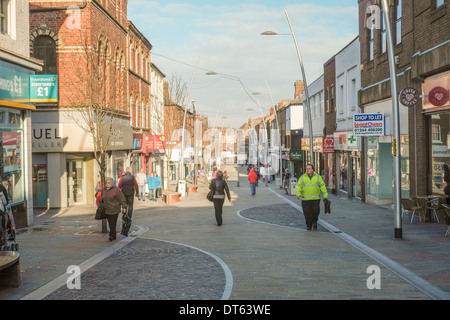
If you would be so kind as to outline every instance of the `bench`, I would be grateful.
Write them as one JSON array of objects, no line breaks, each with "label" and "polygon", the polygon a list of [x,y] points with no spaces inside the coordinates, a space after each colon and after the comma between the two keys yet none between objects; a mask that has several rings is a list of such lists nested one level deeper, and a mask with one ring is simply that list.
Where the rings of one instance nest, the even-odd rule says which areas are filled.
[{"label": "bench", "polygon": [[20,254],[15,251],[0,251],[0,287],[15,287],[15,288],[19,287],[21,283],[20,268]]}]

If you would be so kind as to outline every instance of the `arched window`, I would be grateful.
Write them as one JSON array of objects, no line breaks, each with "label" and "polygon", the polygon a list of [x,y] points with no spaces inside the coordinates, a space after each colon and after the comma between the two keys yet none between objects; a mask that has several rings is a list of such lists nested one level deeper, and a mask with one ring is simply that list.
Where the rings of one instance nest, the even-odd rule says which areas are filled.
[{"label": "arched window", "polygon": [[42,35],[35,38],[33,45],[33,57],[44,61],[43,71],[35,73],[39,74],[57,74],[57,63],[56,48],[56,44],[54,40],[48,36]]}]

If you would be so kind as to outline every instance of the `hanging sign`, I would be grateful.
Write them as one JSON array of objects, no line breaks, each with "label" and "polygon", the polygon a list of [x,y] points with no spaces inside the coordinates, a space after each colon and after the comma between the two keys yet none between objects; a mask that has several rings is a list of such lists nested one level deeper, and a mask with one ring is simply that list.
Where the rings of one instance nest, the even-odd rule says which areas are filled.
[{"label": "hanging sign", "polygon": [[419,100],[419,92],[414,88],[409,87],[402,90],[401,91],[399,95],[399,99],[401,104],[407,107],[411,107],[417,104]]}]

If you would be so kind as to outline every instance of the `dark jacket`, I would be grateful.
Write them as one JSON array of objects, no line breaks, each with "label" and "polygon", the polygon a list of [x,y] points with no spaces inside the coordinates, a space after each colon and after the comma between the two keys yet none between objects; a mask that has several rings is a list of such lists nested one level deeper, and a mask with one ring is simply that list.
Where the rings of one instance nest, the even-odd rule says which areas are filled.
[{"label": "dark jacket", "polygon": [[102,191],[102,196],[100,202],[104,207],[107,215],[118,214],[122,212],[122,208],[126,208],[127,204],[124,196],[121,190],[116,186],[114,186],[108,189],[104,188]]},{"label": "dark jacket", "polygon": [[136,180],[134,176],[130,173],[126,173],[120,178],[118,187],[120,188],[125,196],[131,196],[135,194],[137,195],[135,196],[139,196],[139,188]]},{"label": "dark jacket", "polygon": [[225,191],[229,201],[231,201],[231,198],[228,186],[226,181],[222,179],[213,179],[211,182],[209,189],[214,191],[214,199],[224,199],[225,197]]}]

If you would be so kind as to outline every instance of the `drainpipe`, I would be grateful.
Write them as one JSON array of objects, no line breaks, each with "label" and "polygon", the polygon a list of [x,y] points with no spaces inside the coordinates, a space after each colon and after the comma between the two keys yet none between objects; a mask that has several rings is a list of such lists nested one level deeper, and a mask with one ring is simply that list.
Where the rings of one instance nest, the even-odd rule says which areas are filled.
[{"label": "drainpipe", "polygon": [[[71,6],[58,7],[40,8],[33,8],[29,10],[31,12],[29,13],[44,12],[63,11],[74,9],[75,6],[73,5]],[[77,8],[81,9],[84,9],[87,5],[87,0],[84,0],[84,2],[82,6]]]}]

